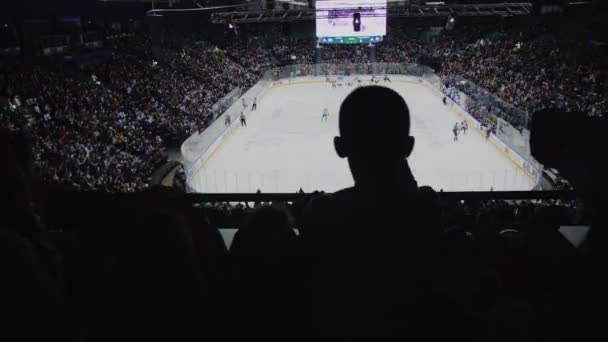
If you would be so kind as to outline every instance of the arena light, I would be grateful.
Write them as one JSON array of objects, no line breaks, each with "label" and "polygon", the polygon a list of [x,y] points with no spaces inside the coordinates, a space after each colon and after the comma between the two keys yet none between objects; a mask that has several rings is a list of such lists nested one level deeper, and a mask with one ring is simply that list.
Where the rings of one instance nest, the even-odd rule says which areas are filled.
[{"label": "arena light", "polygon": [[154,8],[145,13],[149,16],[162,16],[163,13],[173,13],[194,12],[198,12],[211,11],[221,9],[228,9],[240,7],[243,5],[227,5],[223,6],[200,7],[190,8],[182,8],[158,9]]},{"label": "arena light", "polygon": [[230,20],[227,25],[229,33],[230,32],[234,32],[234,35],[237,36],[238,36],[238,34],[237,25],[231,20]]},{"label": "arena light", "polygon": [[448,30],[453,30],[456,22],[455,17],[450,15],[447,20],[445,25],[445,29]]},{"label": "arena light", "polygon": [[308,3],[306,2],[291,0],[276,0],[277,3],[283,3],[289,5],[307,7],[308,5]]}]

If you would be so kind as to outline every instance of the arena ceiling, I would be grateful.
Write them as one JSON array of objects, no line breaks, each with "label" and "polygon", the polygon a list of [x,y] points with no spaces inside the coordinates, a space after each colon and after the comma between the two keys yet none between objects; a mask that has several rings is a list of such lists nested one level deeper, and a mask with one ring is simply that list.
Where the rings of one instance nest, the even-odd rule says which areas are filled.
[{"label": "arena ceiling", "polygon": [[161,4],[167,4],[169,3],[178,4],[182,2],[182,0],[96,0],[100,2],[115,3],[151,3],[153,2]]},{"label": "arena ceiling", "polygon": [[[238,6],[234,9],[219,10],[222,12],[234,10],[238,11],[265,10],[264,4],[270,0],[43,0],[21,0],[17,1],[6,1],[0,14],[0,18],[10,18],[14,20],[20,18],[40,18],[59,15],[80,15],[84,16],[117,15],[141,16],[151,9],[153,4],[158,8],[195,8],[234,5],[247,5],[245,8]],[[482,3],[503,3],[505,0],[387,0],[391,6],[397,6],[420,5],[427,2],[443,2],[447,4]],[[608,1],[601,0],[511,0],[514,2],[541,3],[545,4],[568,3],[572,2],[579,3],[595,2],[596,6],[601,3],[604,9]],[[282,9],[280,3],[285,2],[291,4],[291,10],[307,10],[309,6],[292,5],[308,3],[308,0],[272,0],[275,4],[275,8]]]}]

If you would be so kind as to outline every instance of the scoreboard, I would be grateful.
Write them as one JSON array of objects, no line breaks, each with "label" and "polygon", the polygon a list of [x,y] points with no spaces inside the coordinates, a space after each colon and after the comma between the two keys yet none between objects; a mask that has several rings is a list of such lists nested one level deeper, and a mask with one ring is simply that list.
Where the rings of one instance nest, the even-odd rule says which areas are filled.
[{"label": "scoreboard", "polygon": [[380,42],[386,34],[387,0],[316,0],[316,34],[320,43],[331,44],[360,44]]}]

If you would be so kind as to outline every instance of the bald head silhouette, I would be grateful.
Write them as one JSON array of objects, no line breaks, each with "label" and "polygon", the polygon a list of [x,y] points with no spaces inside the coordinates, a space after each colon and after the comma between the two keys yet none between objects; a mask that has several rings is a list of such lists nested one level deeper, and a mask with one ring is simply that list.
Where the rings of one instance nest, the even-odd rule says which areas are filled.
[{"label": "bald head silhouette", "polygon": [[[414,138],[410,136],[410,118],[408,106],[399,94],[388,88],[376,86],[358,88],[348,95],[341,105],[339,116],[339,136],[333,139],[337,155],[347,159],[355,182],[354,186],[310,200],[302,216],[301,230],[304,244],[315,262],[310,264],[315,276],[311,284],[311,325],[318,335],[358,335],[365,336],[401,334],[432,325],[419,318],[431,301],[427,299],[423,278],[426,272],[424,263],[432,259],[427,252],[435,250],[430,243],[441,229],[438,225],[437,206],[431,188],[420,193],[417,183],[409,168],[407,160],[414,146]],[[408,274],[403,274],[402,269],[408,269]]]},{"label": "bald head silhouette", "polygon": [[410,127],[410,120],[409,109],[404,99],[397,93],[389,88],[377,86],[360,87],[348,95],[341,105],[339,116],[339,126],[340,136],[334,138],[334,143],[337,154],[342,158],[347,158],[356,184],[363,182],[390,182],[399,177],[399,170],[407,166],[405,160],[411,154],[414,144],[414,138],[409,135]]}]

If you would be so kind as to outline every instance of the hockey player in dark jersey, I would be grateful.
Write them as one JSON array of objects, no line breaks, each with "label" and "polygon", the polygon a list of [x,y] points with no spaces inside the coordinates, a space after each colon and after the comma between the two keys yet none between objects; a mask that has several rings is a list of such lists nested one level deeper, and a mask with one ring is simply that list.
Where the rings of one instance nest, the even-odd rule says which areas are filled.
[{"label": "hockey player in dark jersey", "polygon": [[465,120],[461,123],[460,128],[461,132],[463,132],[466,136],[466,132],[468,128],[468,122]]},{"label": "hockey player in dark jersey", "polygon": [[240,116],[240,120],[241,126],[245,126],[246,127],[247,125],[246,120],[246,116],[245,118],[244,112],[241,112]]}]

